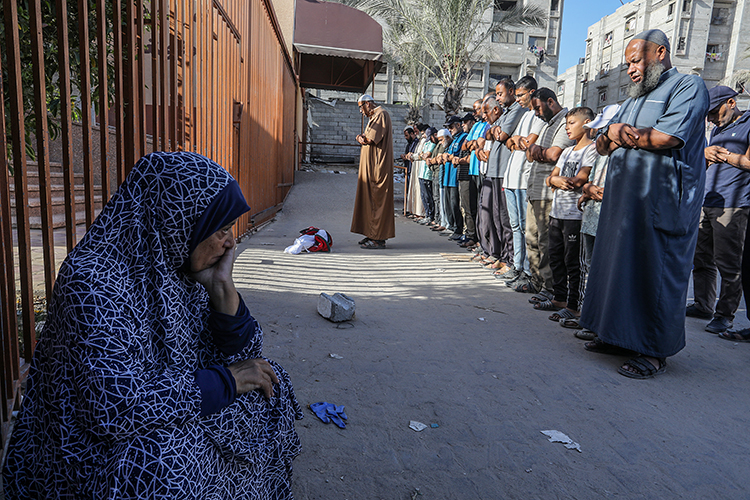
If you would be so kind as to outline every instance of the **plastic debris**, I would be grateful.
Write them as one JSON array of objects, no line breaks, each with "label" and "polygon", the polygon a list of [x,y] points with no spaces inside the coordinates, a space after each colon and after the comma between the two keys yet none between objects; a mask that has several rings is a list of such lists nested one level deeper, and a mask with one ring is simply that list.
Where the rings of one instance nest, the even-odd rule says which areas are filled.
[{"label": "plastic debris", "polygon": [[445,272],[445,269],[441,268],[436,268],[435,271],[437,272],[441,272],[439,273]]},{"label": "plastic debris", "polygon": [[330,357],[334,359],[343,359],[343,356],[334,353],[330,353],[329,356]]},{"label": "plastic debris", "polygon": [[479,321],[485,321],[485,318],[483,317],[478,318]]},{"label": "plastic debris", "polygon": [[579,444],[575,442],[569,437],[565,434],[559,431],[555,430],[546,430],[540,432],[549,437],[549,441],[555,443],[555,442],[564,444],[567,449],[576,450],[580,453],[582,452]]},{"label": "plastic debris", "polygon": [[410,428],[417,432],[420,432],[428,427],[427,425],[421,422],[411,420],[409,426]]},{"label": "plastic debris", "polygon": [[432,428],[438,428],[439,426],[439,424],[435,423],[431,423],[430,426]]},{"label": "plastic debris", "polygon": [[344,410],[345,406],[337,406],[334,404],[326,402],[319,402],[308,405],[309,407],[322,422],[327,424],[332,422],[340,428],[344,429],[347,425],[342,420],[349,420]]}]

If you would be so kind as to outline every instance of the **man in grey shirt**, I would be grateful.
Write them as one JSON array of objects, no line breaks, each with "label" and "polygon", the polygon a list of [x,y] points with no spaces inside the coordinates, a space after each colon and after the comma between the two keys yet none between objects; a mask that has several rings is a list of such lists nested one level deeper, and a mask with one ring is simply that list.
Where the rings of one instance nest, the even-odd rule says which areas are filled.
[{"label": "man in grey shirt", "polygon": [[546,122],[537,142],[529,146],[526,152],[528,161],[532,162],[527,189],[527,200],[526,237],[528,257],[532,276],[531,282],[522,284],[513,290],[520,292],[535,293],[531,300],[536,301],[551,300],[553,283],[551,270],[549,264],[549,243],[548,239],[549,219],[553,198],[552,191],[544,182],[551,172],[564,149],[575,143],[568,138],[565,128],[567,109],[560,106],[555,93],[551,89],[544,87],[535,91],[532,97],[532,107],[536,115]]}]

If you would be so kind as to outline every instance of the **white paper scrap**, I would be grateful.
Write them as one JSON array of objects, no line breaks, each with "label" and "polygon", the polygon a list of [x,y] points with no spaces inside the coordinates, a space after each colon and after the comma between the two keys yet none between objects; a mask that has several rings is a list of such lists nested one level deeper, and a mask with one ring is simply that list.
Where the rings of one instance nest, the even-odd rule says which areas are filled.
[{"label": "white paper scrap", "polygon": [[582,451],[579,444],[575,442],[569,437],[565,434],[559,431],[555,430],[545,430],[540,432],[549,437],[549,441],[555,443],[555,442],[564,444],[567,449],[572,449],[576,450],[580,453]]},{"label": "white paper scrap", "polygon": [[411,420],[409,426],[410,428],[417,432],[419,432],[423,430],[428,427],[427,425],[421,422]]}]

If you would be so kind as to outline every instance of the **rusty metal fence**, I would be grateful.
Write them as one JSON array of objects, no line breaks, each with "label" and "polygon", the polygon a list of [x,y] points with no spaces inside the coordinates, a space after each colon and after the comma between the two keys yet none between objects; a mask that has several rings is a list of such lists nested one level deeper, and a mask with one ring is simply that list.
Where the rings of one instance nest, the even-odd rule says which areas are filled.
[{"label": "rusty metal fence", "polygon": [[7,438],[12,411],[19,401],[20,386],[28,371],[35,344],[35,314],[43,314],[61,259],[71,250],[138,158],[154,150],[188,150],[204,154],[225,167],[236,177],[253,211],[237,223],[240,235],[276,213],[293,182],[296,151],[295,111],[298,85],[270,0],[71,0],[2,0],[0,43],[0,148],[0,310],[2,314],[0,392],[4,406],[0,414],[3,445]]}]

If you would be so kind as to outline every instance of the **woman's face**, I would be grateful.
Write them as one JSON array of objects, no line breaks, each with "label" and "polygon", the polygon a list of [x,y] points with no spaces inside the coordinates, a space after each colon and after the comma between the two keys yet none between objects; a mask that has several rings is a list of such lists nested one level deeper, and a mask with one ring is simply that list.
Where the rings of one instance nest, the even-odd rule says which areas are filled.
[{"label": "woman's face", "polygon": [[191,272],[198,272],[209,268],[219,262],[226,252],[234,247],[236,243],[233,234],[233,227],[236,222],[235,219],[211,235],[197,246],[190,256],[190,264]]}]

